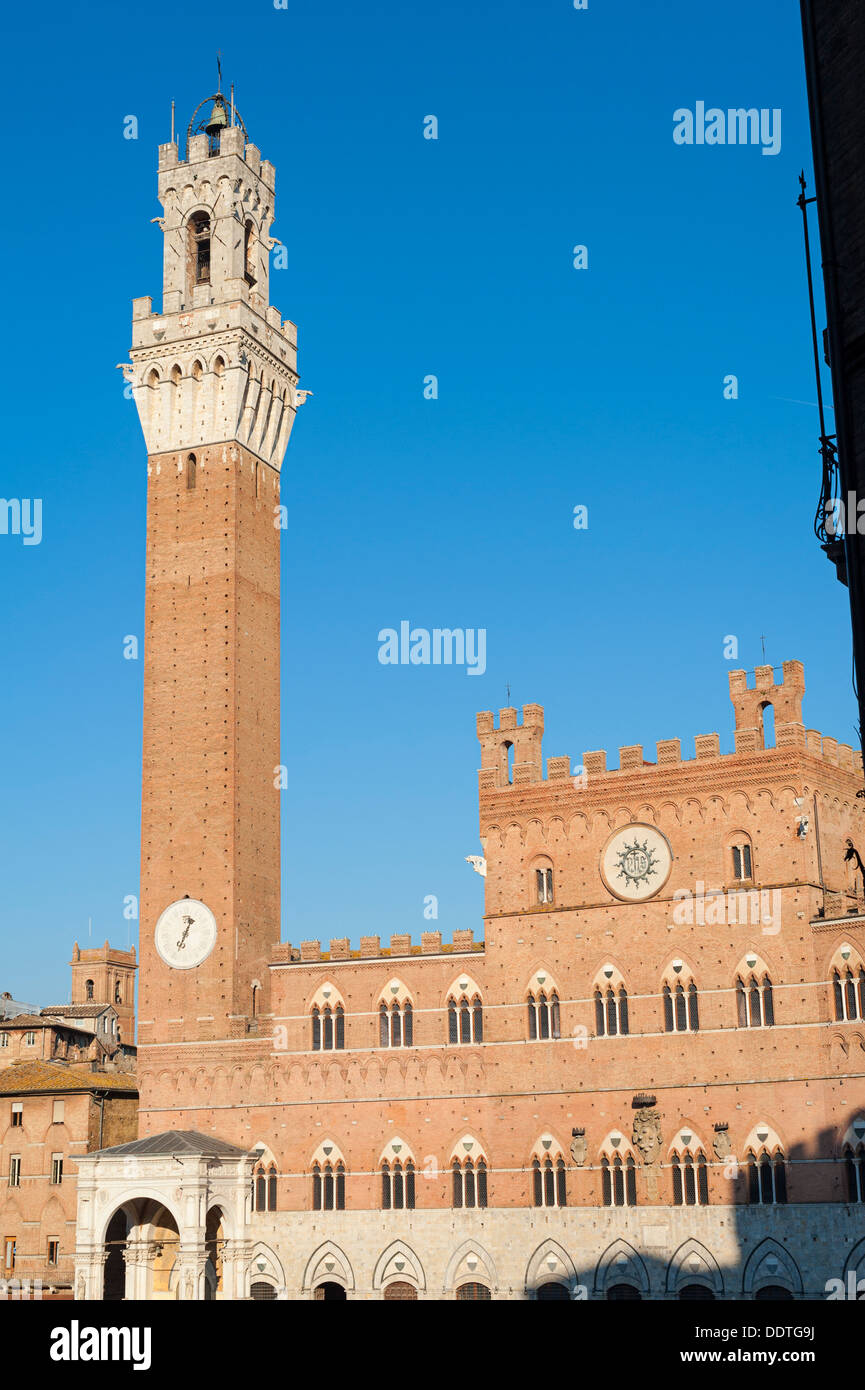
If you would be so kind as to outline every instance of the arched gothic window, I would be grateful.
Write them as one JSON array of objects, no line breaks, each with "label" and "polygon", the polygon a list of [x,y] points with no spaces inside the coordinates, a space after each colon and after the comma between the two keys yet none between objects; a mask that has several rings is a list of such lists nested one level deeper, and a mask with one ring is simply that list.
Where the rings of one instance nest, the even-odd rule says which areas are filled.
[{"label": "arched gothic window", "polygon": [[865,1203],[865,1143],[860,1143],[853,1147],[848,1144],[844,1153],[847,1187],[847,1201],[851,1203]]},{"label": "arched gothic window", "polygon": [[187,490],[193,490],[196,486],[197,462],[194,454],[189,454],[186,461],[186,486]]},{"label": "arched gothic window", "polygon": [[836,1021],[849,1021],[865,1018],[865,970],[861,965],[856,973],[849,965],[841,973],[837,968],[833,970],[832,979],[835,1017]]},{"label": "arched gothic window", "polygon": [[333,1164],[329,1161],[322,1164],[316,1162],[313,1166],[313,1211],[345,1210],[345,1169],[341,1160]]},{"label": "arched gothic window", "polygon": [[787,1204],[786,1168],[783,1154],[777,1150],[772,1156],[764,1149],[757,1156],[750,1149],[746,1156],[748,1171],[748,1202],[753,1205],[766,1205]]},{"label": "arched gothic window", "polygon": [[471,1000],[464,994],[458,999],[451,994],[447,1002],[448,1018],[448,1042],[453,1045],[460,1044],[477,1043],[483,1041],[483,1015],[481,998],[475,994]]},{"label": "arched gothic window", "polygon": [[614,1154],[611,1161],[605,1154],[601,1161],[603,1206],[637,1206],[636,1181],[636,1166],[632,1155],[627,1155],[624,1160],[619,1154]]},{"label": "arched gothic window", "polygon": [[462,1163],[455,1157],[452,1163],[452,1204],[455,1209],[470,1208],[487,1208],[487,1181],[488,1171],[484,1159],[473,1160],[467,1157]]},{"label": "arched gothic window", "polygon": [[543,989],[528,995],[527,1003],[528,1025],[528,1035],[530,1040],[546,1039],[551,1038],[556,1039],[560,1037],[560,1008],[558,995],[554,989],[548,996]]},{"label": "arched gothic window", "polygon": [[675,1153],[672,1159],[673,1193],[673,1201],[675,1205],[708,1205],[708,1165],[705,1155],[701,1150],[695,1155],[686,1150],[683,1154]]},{"label": "arched gothic window", "polygon": [[85,984],[86,994],[86,999],[91,1002],[94,998],[94,982],[92,979],[88,979]]},{"label": "arched gothic window", "polygon": [[344,1010],[340,1003],[333,1008],[329,1004],[321,1008],[314,1004],[311,1012],[312,1034],[312,1050],[344,1050]]},{"label": "arched gothic window", "polygon": [[379,1004],[380,1046],[384,1048],[391,1047],[412,1046],[413,1038],[413,1012],[411,1002],[407,999],[401,1003],[395,999],[389,1006],[384,1000]]},{"label": "arched gothic window", "polygon": [[567,1204],[567,1193],[566,1170],[564,1160],[561,1156],[554,1160],[548,1155],[543,1158],[535,1157],[532,1162],[532,1182],[533,1200],[535,1207],[564,1208]]},{"label": "arched gothic window", "polygon": [[604,990],[596,986],[594,995],[596,1036],[607,1036],[626,1035],[629,1033],[628,998],[626,988],[622,984],[616,990],[611,984]]},{"label": "arched gothic window", "polygon": [[770,977],[766,973],[760,980],[753,973],[747,978],[737,977],[736,985],[737,1007],[737,1022],[739,1027],[766,1027],[774,1025],[774,1006],[773,989]]},{"label": "arched gothic window", "polygon": [[752,868],[752,852],[750,842],[744,841],[732,845],[731,850],[733,874],[734,879],[738,881],[751,881],[753,877]]},{"label": "arched gothic window", "polygon": [[415,1210],[415,1166],[411,1160],[406,1160],[405,1165],[397,1159],[390,1163],[384,1159],[381,1168],[382,1190],[382,1210]]},{"label": "arched gothic window", "polygon": [[682,981],[677,981],[672,989],[665,981],[662,992],[665,1032],[697,1031],[699,1027],[698,990],[693,979],[686,987]]}]

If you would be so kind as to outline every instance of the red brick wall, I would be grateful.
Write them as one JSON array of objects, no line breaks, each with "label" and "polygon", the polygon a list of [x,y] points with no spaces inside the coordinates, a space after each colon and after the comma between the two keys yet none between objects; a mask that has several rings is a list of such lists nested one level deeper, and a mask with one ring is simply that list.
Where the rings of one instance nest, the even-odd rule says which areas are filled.
[{"label": "red brick wall", "polygon": [[[166,454],[149,460],[142,813],[140,1041],[244,1034],[255,978],[262,984],[265,1008],[268,982],[265,964],[279,936],[279,793],[273,781],[279,759],[279,532],[274,524],[279,476],[234,443],[197,450],[196,488],[187,489],[184,455]],[[219,928],[217,945],[205,964],[191,972],[170,971],[154,951],[153,930],[162,909],[185,895],[203,900],[215,913]]]}]

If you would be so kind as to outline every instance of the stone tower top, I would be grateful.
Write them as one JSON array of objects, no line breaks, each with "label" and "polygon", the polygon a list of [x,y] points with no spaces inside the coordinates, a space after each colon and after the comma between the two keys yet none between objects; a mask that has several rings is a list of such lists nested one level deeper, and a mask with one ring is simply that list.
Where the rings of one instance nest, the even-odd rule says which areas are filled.
[{"label": "stone tower top", "polygon": [[198,104],[189,123],[182,159],[176,140],[159,146],[158,197],[165,214],[161,221],[164,239],[163,310],[165,314],[241,299],[264,317],[269,306],[269,273],[270,229],[274,216],[275,169],[269,161],[262,161],[259,150],[249,142],[241,117],[219,92]]},{"label": "stone tower top", "polygon": [[123,364],[137,405],[149,455],[236,441],[279,470],[296,410],[304,395],[297,393],[296,327],[269,304],[270,249],[278,242],[269,234],[274,218],[275,169],[249,141],[242,118],[221,93],[215,93],[194,109],[182,153],[175,139],[159,147],[157,196],[164,214],[154,220],[163,235],[162,311],[154,311],[151,296],[133,300],[132,364]]}]

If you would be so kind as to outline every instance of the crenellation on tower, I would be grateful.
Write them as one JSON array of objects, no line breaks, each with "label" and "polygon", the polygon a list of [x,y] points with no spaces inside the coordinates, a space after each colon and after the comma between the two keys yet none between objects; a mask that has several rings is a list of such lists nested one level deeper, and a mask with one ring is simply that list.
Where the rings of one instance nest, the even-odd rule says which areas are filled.
[{"label": "crenellation on tower", "polygon": [[619,747],[619,770],[623,772],[635,770],[642,770],[644,764],[642,744]]},{"label": "crenellation on tower", "polygon": [[522,785],[543,780],[542,742],[544,727],[544,708],[536,703],[523,706],[521,724],[515,707],[500,709],[497,726],[492,711],[479,712],[476,717],[477,736],[481,744],[481,774],[493,773],[492,784],[486,775],[483,784],[504,788],[511,784]]},{"label": "crenellation on tower", "polygon": [[695,736],[695,760],[703,760],[720,757],[720,741],[718,732]]},{"label": "crenellation on tower", "polygon": [[[766,709],[771,706],[775,718],[776,740],[783,728],[803,729],[801,707],[805,691],[804,668],[799,660],[792,660],[783,662],[781,682],[774,681],[774,667],[766,665],[758,667],[754,671],[755,682],[753,686],[748,685],[747,672],[739,670],[729,672],[730,697],[734,707],[736,733],[753,732],[756,736],[756,746],[765,747],[764,718]],[[754,746],[752,739],[742,739],[743,750]],[[786,737],[789,742],[798,741],[798,734]],[[735,744],[739,752],[739,739]]]},{"label": "crenellation on tower", "polygon": [[682,759],[681,750],[681,741],[678,737],[673,739],[662,740],[656,741],[656,751],[657,763],[659,767],[668,767],[681,763]]}]

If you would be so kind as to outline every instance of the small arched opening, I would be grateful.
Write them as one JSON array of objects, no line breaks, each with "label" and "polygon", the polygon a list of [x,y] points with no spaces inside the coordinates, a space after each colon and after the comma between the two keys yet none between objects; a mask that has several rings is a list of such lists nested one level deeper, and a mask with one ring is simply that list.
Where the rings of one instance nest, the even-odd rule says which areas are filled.
[{"label": "small arched opening", "polygon": [[384,1288],[383,1297],[385,1301],[417,1301],[418,1297],[416,1288],[406,1281],[393,1281]]},{"label": "small arched opening", "polygon": [[760,707],[760,715],[764,749],[771,749],[775,747],[775,714],[773,705],[769,702],[765,702]]},{"label": "small arched opening", "polygon": [[251,1284],[250,1291],[250,1297],[252,1301],[275,1301],[277,1297],[276,1289],[272,1283],[264,1280],[257,1280]]},{"label": "small arched opening", "polygon": [[210,219],[206,212],[200,211],[193,214],[188,223],[188,252],[189,286],[190,290],[199,285],[210,285]]},{"label": "small arched opening", "polygon": [[340,1284],[334,1281],[327,1281],[317,1285],[314,1290],[314,1301],[347,1301],[347,1296],[345,1288]]},{"label": "small arched opening", "polygon": [[539,1285],[536,1291],[536,1299],[539,1301],[570,1301],[570,1294],[566,1285],[556,1281],[550,1281]]}]

